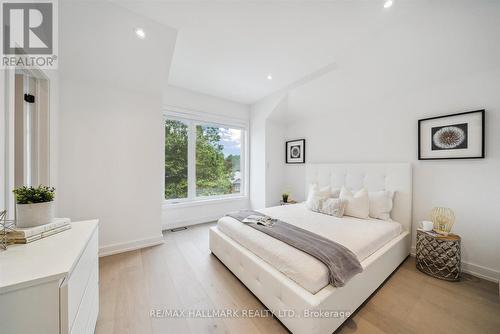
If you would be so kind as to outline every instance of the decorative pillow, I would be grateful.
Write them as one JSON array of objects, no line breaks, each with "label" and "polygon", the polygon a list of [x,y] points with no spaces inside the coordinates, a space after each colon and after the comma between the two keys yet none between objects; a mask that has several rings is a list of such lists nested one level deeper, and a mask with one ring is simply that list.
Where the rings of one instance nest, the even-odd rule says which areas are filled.
[{"label": "decorative pillow", "polygon": [[308,196],[306,202],[306,207],[311,210],[314,211],[319,212],[321,207],[321,200],[332,197],[331,196],[331,190],[329,186],[320,189],[318,185],[317,184],[314,184],[310,185]]},{"label": "decorative pillow", "polygon": [[391,191],[382,190],[384,191],[369,192],[369,216],[373,218],[384,220],[388,221],[391,220],[390,214],[393,206],[393,199],[394,193]]},{"label": "decorative pillow", "polygon": [[329,198],[321,200],[320,211],[318,212],[325,214],[341,218],[344,214],[345,208],[347,204],[348,203],[344,200],[339,198]]},{"label": "decorative pillow", "polygon": [[347,205],[344,213],[345,215],[359,218],[366,219],[369,217],[370,205],[369,198],[367,190],[363,188],[354,194],[349,190],[343,187],[340,194],[340,199],[347,200]]},{"label": "decorative pillow", "polygon": [[341,190],[340,188],[333,188],[335,189],[331,189],[331,197],[334,198],[339,198]]}]

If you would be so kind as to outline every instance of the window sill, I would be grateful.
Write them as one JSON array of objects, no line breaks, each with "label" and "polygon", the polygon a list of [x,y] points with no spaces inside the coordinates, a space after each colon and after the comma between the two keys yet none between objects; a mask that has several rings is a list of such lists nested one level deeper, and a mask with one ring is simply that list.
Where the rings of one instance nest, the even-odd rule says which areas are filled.
[{"label": "window sill", "polygon": [[175,202],[168,201],[164,201],[162,207],[166,209],[171,208],[179,208],[199,206],[205,205],[218,204],[228,202],[237,201],[248,200],[248,196],[243,195],[234,196],[215,198],[200,199]]}]

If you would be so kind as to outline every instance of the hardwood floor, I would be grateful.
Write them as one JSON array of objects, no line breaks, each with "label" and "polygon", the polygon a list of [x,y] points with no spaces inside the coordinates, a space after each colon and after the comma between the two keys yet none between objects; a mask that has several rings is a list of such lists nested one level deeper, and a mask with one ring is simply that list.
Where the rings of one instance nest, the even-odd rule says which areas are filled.
[{"label": "hardwood floor", "polygon": [[[100,259],[100,312],[96,330],[97,334],[204,333],[288,333],[287,329],[274,317],[240,318],[202,318],[190,317],[188,313],[183,317],[151,317],[150,310],[197,310],[248,309],[266,311],[260,301],[208,250],[208,228],[214,224],[205,224],[191,227],[184,231],[164,233],[165,241],[163,245],[106,257]],[[432,278],[418,271],[413,258],[408,258],[374,295],[336,332],[339,333],[500,333],[500,303],[497,285],[465,274],[462,282],[452,283]]]}]

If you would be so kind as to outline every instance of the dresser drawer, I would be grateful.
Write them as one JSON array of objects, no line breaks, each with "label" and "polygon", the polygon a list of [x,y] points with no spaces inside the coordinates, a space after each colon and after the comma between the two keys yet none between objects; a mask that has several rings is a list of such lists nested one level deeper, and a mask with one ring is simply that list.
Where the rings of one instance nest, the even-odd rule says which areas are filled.
[{"label": "dresser drawer", "polygon": [[[97,284],[98,277],[96,273],[98,272],[98,234],[96,230],[87,245],[76,265],[70,274],[63,287],[62,298],[66,300],[61,300],[61,316],[63,332],[61,333],[69,333],[73,327],[76,318],[82,303],[84,295],[89,287],[88,287],[92,275],[96,275],[96,280],[95,284]],[[64,305],[66,305],[66,309],[64,309]]]},{"label": "dresser drawer", "polygon": [[90,315],[87,324],[85,332],[85,334],[94,334],[99,310],[99,287],[97,283],[97,287],[93,296],[90,308]]},{"label": "dresser drawer", "polygon": [[0,251],[0,334],[70,334],[72,328],[76,322],[81,333],[92,333],[95,326],[98,309],[98,279],[98,219],[78,222],[73,222],[70,229],[27,244],[12,245],[5,251]]},{"label": "dresser drawer", "polygon": [[[96,260],[94,268],[85,291],[79,308],[72,326],[71,327],[71,334],[85,334],[89,332],[89,328],[93,325],[95,325],[95,321],[96,317],[94,314],[97,308],[98,311],[98,304],[96,307],[96,303],[98,303],[98,271],[97,260]],[[93,334],[93,328],[91,332]]]}]

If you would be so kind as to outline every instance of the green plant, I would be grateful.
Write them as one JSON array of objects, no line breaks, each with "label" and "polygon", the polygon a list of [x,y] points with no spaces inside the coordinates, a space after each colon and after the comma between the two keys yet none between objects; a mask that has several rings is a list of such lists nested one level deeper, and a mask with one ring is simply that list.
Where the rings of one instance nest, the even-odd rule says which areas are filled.
[{"label": "green plant", "polygon": [[15,195],[17,204],[26,204],[41,203],[53,201],[54,197],[55,188],[41,185],[36,188],[31,186],[30,187],[24,186],[14,189],[13,192]]},{"label": "green plant", "polygon": [[282,196],[283,202],[287,203],[288,201],[288,199],[290,195],[288,192],[284,192],[283,194],[282,192]]}]

